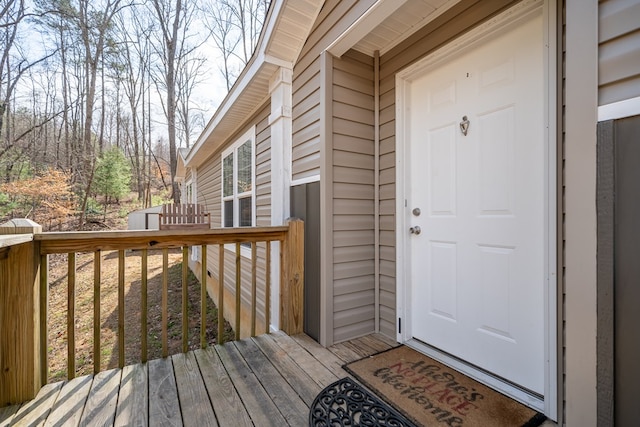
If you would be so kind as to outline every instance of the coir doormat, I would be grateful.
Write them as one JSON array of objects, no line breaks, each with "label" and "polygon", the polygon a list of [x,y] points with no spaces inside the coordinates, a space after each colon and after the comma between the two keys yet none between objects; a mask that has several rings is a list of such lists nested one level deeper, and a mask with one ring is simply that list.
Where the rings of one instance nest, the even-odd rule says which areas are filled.
[{"label": "coir doormat", "polygon": [[414,350],[405,346],[401,346],[348,364],[344,368],[370,389],[402,413],[420,425],[429,426],[470,427],[483,426],[534,427],[539,425],[547,418],[539,413]]}]

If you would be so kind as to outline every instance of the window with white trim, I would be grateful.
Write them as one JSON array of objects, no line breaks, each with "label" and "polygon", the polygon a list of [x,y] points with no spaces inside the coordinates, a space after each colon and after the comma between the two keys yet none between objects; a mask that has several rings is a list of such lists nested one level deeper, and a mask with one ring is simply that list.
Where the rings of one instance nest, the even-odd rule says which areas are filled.
[{"label": "window with white trim", "polygon": [[253,127],[230,147],[222,153],[222,218],[221,227],[246,227],[255,225],[255,128]]}]

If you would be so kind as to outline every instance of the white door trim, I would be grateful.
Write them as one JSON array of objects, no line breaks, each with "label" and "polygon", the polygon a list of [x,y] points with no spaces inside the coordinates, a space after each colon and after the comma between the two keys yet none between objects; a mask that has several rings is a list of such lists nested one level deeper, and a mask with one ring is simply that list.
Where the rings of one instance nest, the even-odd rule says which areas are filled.
[{"label": "white door trim", "polygon": [[396,254],[397,312],[398,318],[397,341],[418,347],[419,343],[413,342],[410,327],[411,312],[409,275],[408,228],[406,221],[407,197],[411,184],[407,178],[408,152],[409,141],[405,133],[408,118],[405,112],[408,107],[408,88],[411,81],[440,64],[488,39],[499,35],[506,29],[542,9],[543,16],[545,56],[544,60],[545,76],[544,112],[545,132],[545,170],[547,193],[547,200],[545,224],[546,236],[545,242],[546,266],[545,276],[547,280],[544,292],[545,322],[544,326],[545,348],[545,379],[544,396],[534,396],[499,379],[444,354],[435,352],[429,348],[421,348],[433,357],[444,361],[462,372],[498,389],[544,413],[549,418],[557,420],[558,406],[558,385],[557,370],[559,365],[557,343],[557,238],[556,221],[557,211],[556,192],[557,156],[556,119],[557,115],[556,52],[556,0],[525,0],[494,17],[402,71],[396,74]]}]

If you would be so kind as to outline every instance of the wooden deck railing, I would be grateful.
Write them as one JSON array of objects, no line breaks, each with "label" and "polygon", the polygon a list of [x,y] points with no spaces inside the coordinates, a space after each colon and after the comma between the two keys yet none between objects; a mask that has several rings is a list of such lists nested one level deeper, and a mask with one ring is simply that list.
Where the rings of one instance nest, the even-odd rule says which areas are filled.
[{"label": "wooden deck railing", "polygon": [[[0,407],[32,399],[48,378],[48,301],[49,297],[48,254],[68,254],[68,276],[67,301],[68,378],[75,376],[75,310],[76,254],[86,252],[94,253],[93,299],[93,355],[94,373],[100,370],[100,320],[101,252],[106,251],[118,251],[118,360],[120,368],[125,364],[124,328],[125,250],[141,250],[141,358],[143,362],[147,360],[147,255],[149,250],[161,250],[163,254],[162,305],[162,356],[167,357],[167,255],[170,248],[182,248],[182,352],[188,351],[187,292],[188,247],[199,246],[201,251],[201,306],[200,346],[206,347],[206,279],[209,274],[207,263],[207,248],[217,246],[220,254],[225,254],[225,245],[235,244],[235,330],[237,339],[240,332],[241,292],[241,269],[248,268],[251,273],[251,335],[256,333],[256,301],[257,265],[256,247],[259,242],[266,242],[264,321],[268,333],[269,326],[271,242],[280,241],[280,329],[289,334],[302,333],[303,317],[303,267],[304,261],[303,242],[304,226],[301,220],[290,220],[286,226],[229,229],[39,233],[37,227],[27,234],[28,228],[16,228],[11,238],[0,236]],[[223,337],[225,276],[224,255],[219,257],[218,274],[218,338]],[[241,254],[241,244],[251,244],[250,266],[245,266]],[[0,228],[0,235],[8,231]]]},{"label": "wooden deck railing", "polygon": [[163,204],[162,211],[159,215],[159,230],[173,230],[193,228],[202,229],[210,229],[210,214],[205,212],[204,205],[192,204]]}]

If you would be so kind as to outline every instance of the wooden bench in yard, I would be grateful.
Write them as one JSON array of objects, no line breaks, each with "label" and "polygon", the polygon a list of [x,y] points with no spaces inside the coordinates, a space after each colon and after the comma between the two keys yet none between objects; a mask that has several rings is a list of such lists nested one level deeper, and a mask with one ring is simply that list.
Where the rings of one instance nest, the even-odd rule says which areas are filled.
[{"label": "wooden bench in yard", "polygon": [[166,204],[162,206],[162,211],[159,215],[159,230],[192,229],[210,229],[210,214],[205,212],[204,206],[197,204]]}]

